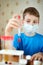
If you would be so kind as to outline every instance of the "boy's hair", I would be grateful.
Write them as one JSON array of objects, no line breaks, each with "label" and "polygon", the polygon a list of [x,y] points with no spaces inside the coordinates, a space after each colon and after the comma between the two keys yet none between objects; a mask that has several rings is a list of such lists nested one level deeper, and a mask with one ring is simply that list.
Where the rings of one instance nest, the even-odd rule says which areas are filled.
[{"label": "boy's hair", "polygon": [[24,19],[26,14],[29,13],[31,15],[33,15],[39,18],[40,17],[39,13],[36,8],[32,7],[29,7],[25,9],[23,13],[23,19]]}]

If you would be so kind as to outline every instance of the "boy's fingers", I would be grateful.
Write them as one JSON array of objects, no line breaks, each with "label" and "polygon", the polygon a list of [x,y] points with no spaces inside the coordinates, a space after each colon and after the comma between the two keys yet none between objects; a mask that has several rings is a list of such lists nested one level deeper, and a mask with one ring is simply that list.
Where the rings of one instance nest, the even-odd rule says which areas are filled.
[{"label": "boy's fingers", "polygon": [[13,28],[18,28],[18,26],[16,25],[11,24],[10,27]]},{"label": "boy's fingers", "polygon": [[16,22],[18,25],[18,22],[19,20],[13,18],[8,21],[10,22]]},{"label": "boy's fingers", "polygon": [[35,56],[34,60],[38,60],[38,58],[39,57]]},{"label": "boy's fingers", "polygon": [[37,59],[40,61],[43,61],[43,59],[41,57]]},{"label": "boy's fingers", "polygon": [[36,55],[35,54],[31,57],[31,61],[33,61],[35,59]]},{"label": "boy's fingers", "polygon": [[18,26],[20,26],[15,22],[11,22],[10,25],[12,24]]},{"label": "boy's fingers", "polygon": [[6,30],[9,29],[18,28],[18,24],[13,22],[9,22],[6,28]]},{"label": "boy's fingers", "polygon": [[34,60],[37,60],[42,61],[42,59],[43,58],[36,56]]},{"label": "boy's fingers", "polygon": [[36,54],[35,54],[31,57],[31,61],[37,60],[42,61],[43,61],[43,60],[42,56],[40,56]]}]

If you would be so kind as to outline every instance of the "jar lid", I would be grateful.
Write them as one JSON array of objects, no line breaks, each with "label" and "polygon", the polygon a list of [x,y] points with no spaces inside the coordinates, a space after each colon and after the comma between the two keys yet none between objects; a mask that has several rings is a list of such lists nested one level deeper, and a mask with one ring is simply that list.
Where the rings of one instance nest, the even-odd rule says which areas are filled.
[{"label": "jar lid", "polygon": [[31,58],[30,54],[29,56],[28,54],[26,57],[27,60],[30,60]]}]

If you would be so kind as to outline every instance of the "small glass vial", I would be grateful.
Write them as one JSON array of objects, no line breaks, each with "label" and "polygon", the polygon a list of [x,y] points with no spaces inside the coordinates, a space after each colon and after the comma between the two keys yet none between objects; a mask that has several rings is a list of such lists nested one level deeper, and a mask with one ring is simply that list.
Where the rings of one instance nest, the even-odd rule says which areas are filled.
[{"label": "small glass vial", "polygon": [[38,60],[34,60],[33,64],[36,65],[42,65],[42,62]]},{"label": "small glass vial", "polygon": [[27,65],[33,65],[33,62],[29,59],[31,59],[31,56],[29,55],[26,56],[27,61]]},{"label": "small glass vial", "polygon": [[25,59],[20,59],[19,61],[19,65],[26,65],[27,64],[27,60]]}]

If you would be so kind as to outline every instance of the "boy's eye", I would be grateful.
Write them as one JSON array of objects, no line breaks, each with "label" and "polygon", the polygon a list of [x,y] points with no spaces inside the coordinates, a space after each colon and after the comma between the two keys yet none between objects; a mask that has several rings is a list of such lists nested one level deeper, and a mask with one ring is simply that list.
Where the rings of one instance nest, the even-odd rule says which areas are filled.
[{"label": "boy's eye", "polygon": [[38,23],[35,21],[33,21],[33,23]]},{"label": "boy's eye", "polygon": [[27,21],[27,23],[30,23],[30,21]]}]

